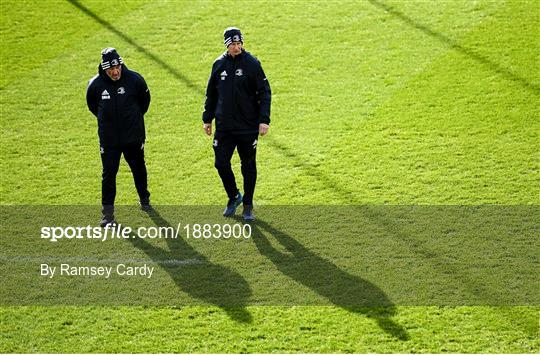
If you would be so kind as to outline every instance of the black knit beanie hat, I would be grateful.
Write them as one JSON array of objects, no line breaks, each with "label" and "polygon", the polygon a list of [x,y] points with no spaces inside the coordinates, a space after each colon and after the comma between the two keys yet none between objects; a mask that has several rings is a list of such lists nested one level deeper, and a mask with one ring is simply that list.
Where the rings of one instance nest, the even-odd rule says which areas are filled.
[{"label": "black knit beanie hat", "polygon": [[232,42],[242,42],[243,44],[244,38],[241,33],[240,29],[239,29],[235,27],[228,27],[224,32],[224,43],[227,48]]},{"label": "black knit beanie hat", "polygon": [[105,70],[113,66],[123,64],[123,60],[122,59],[117,52],[115,48],[110,47],[102,50],[101,54],[102,56],[101,66],[103,70]]}]

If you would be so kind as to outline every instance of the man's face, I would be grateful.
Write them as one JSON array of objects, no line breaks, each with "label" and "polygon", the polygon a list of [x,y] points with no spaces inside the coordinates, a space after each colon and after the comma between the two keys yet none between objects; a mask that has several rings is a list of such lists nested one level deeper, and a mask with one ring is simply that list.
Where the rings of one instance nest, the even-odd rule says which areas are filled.
[{"label": "man's face", "polygon": [[116,81],[120,79],[121,75],[121,65],[115,65],[117,66],[113,66],[105,70],[107,75],[112,79],[110,80]]},{"label": "man's face", "polygon": [[242,42],[237,42],[235,41],[230,44],[227,49],[228,53],[233,57],[241,53],[242,49]]}]

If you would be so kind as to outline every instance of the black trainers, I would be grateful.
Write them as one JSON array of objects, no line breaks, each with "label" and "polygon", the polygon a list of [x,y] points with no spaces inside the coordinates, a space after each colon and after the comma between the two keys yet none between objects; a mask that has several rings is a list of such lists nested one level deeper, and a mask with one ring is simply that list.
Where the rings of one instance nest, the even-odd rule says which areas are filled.
[{"label": "black trainers", "polygon": [[149,199],[144,199],[146,200],[140,200],[139,204],[142,211],[143,210],[144,212],[148,212],[152,211],[152,205],[151,207]]},{"label": "black trainers", "polygon": [[255,220],[255,216],[253,214],[253,205],[244,205],[243,207],[243,211],[242,216],[245,221],[253,221]]},{"label": "black trainers", "polygon": [[109,225],[111,226],[115,226],[117,224],[115,220],[114,215],[103,215],[101,220],[100,222],[100,226],[104,228]]},{"label": "black trainers", "polygon": [[229,199],[229,200],[225,209],[222,216],[229,217],[235,214],[237,208],[242,202],[242,195],[239,191],[234,199]]}]

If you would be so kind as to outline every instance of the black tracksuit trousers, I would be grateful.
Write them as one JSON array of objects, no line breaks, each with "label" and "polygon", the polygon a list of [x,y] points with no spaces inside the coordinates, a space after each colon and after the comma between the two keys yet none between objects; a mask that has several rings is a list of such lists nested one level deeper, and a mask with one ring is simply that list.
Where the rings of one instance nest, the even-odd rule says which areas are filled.
[{"label": "black tracksuit trousers", "polygon": [[114,210],[114,204],[116,192],[116,176],[119,168],[121,155],[123,154],[125,159],[129,166],[133,175],[135,185],[141,202],[149,202],[150,193],[147,188],[147,172],[144,157],[144,143],[140,142],[116,147],[105,147],[101,149],[102,171],[102,205],[104,214],[112,214]]},{"label": "black tracksuit trousers", "polygon": [[256,161],[256,153],[258,133],[238,134],[221,131],[216,131],[214,136],[213,147],[215,154],[215,166],[218,172],[229,199],[234,199],[238,191],[234,174],[231,165],[231,159],[235,149],[237,148],[241,163],[241,170],[243,177],[244,186],[243,205],[252,205],[257,176]]}]

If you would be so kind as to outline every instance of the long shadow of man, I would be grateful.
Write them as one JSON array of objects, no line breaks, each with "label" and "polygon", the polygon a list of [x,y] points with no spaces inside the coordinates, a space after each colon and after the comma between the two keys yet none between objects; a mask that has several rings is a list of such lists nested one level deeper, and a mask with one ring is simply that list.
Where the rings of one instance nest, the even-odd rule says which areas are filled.
[{"label": "long shadow of man", "polygon": [[[363,314],[376,320],[378,324],[384,331],[401,340],[405,340],[409,338],[407,333],[403,327],[393,321],[391,317],[396,314],[395,307],[382,290],[370,282],[346,272],[306,248],[293,238],[281,231],[274,228],[265,221],[259,219],[252,224],[253,230],[252,238],[260,253],[272,261],[281,272],[326,298],[332,303],[350,312]],[[286,249],[288,253],[281,252],[273,246],[263,232],[270,234]]]},{"label": "long shadow of man", "polygon": [[[140,238],[132,238],[128,239],[133,245],[145,253],[168,273],[180,290],[194,298],[220,307],[234,320],[245,323],[252,323],[252,316],[246,308],[247,302],[251,294],[251,290],[245,279],[239,274],[223,266],[211,263],[204,255],[198,252],[181,237],[174,239],[166,238],[167,248],[160,248]],[[170,223],[161,216],[155,208],[147,213],[156,225],[160,227],[171,227]],[[164,263],[163,260],[196,260],[198,263],[184,264]]]}]

